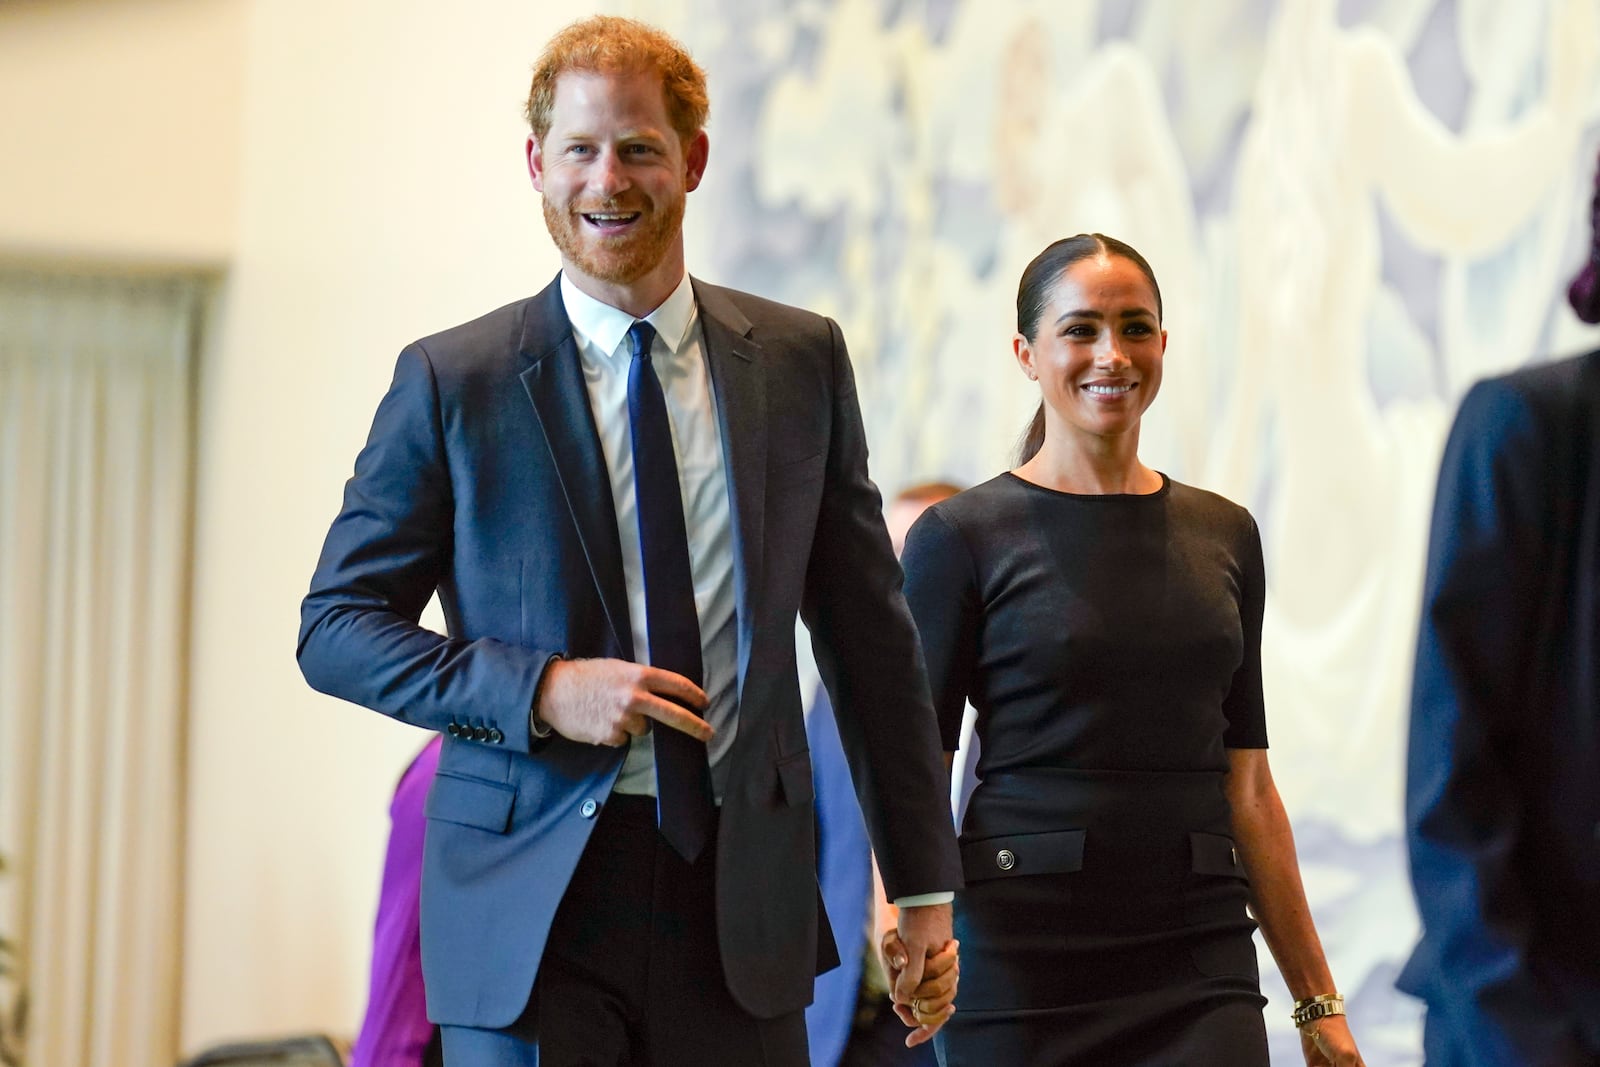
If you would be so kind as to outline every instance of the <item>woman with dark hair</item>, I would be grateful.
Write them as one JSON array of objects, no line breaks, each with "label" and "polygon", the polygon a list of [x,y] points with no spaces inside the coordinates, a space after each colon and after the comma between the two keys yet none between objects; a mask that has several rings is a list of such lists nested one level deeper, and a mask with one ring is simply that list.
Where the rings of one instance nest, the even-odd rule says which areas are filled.
[{"label": "woman with dark hair", "polygon": [[1294,994],[1307,1064],[1361,1064],[1305,901],[1290,828],[1268,769],[1259,654],[1265,583],[1259,535],[1249,512],[1213,494],[1174,482],[1138,459],[1139,422],[1158,392],[1166,343],[1159,287],[1146,259],[1121,241],[1093,233],[1055,242],[1027,266],[1019,290],[1015,356],[1043,396],[1015,469],[929,509],[910,533],[904,555],[907,599],[919,625],[946,748],[954,750],[964,702],[975,705],[982,757],[961,835],[966,888],[956,899],[956,936],[962,947],[959,1009],[936,1038],[945,1064],[1265,1066],[1268,1058],[1249,907]]}]

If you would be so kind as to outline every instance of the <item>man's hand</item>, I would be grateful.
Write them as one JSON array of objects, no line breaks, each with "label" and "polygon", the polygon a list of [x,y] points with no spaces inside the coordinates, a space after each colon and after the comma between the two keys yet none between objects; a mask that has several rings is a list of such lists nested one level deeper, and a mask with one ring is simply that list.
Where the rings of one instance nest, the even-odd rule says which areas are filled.
[{"label": "man's hand", "polygon": [[958,944],[951,939],[952,909],[949,903],[900,909],[897,930],[886,931],[881,943],[885,966],[892,983],[891,994],[897,1014],[908,1026],[916,1027],[905,1042],[909,1048],[931,1039],[954,1012],[954,999],[959,976]]},{"label": "man's hand", "polygon": [[708,741],[714,731],[704,719],[687,708],[704,711],[709,701],[702,689],[680,674],[618,659],[556,659],[547,666],[534,711],[538,718],[564,737],[577,742],[615,747],[647,732],[655,721],[703,741]]}]

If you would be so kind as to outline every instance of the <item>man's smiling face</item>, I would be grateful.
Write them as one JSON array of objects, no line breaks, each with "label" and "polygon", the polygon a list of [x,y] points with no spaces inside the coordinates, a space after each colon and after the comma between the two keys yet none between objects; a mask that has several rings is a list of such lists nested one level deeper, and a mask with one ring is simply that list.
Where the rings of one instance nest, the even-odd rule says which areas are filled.
[{"label": "man's smiling face", "polygon": [[707,140],[702,131],[685,140],[670,124],[660,76],[654,73],[616,74],[568,71],[557,80],[549,130],[542,139],[528,141],[528,163],[535,187],[543,194],[545,221],[570,277],[585,291],[618,307],[625,303],[613,298],[616,290],[638,293],[664,288],[663,297],[683,274],[682,225],[687,193],[698,186],[707,158]]}]

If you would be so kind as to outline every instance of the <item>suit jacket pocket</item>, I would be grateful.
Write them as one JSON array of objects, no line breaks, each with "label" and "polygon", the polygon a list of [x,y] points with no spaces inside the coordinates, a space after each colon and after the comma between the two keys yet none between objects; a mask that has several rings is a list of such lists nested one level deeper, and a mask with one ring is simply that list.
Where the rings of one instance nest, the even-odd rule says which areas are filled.
[{"label": "suit jacket pocket", "polygon": [[1027,875],[1072,873],[1082,870],[1086,831],[1080,828],[1056,831],[1001,836],[962,841],[961,853],[964,876],[966,883]]},{"label": "suit jacket pocket", "polygon": [[804,751],[780,760],[776,765],[776,768],[784,799],[789,806],[812,803],[815,797],[815,790],[809,751]]},{"label": "suit jacket pocket", "polygon": [[501,834],[508,830],[516,794],[515,787],[501,783],[439,771],[427,798],[425,814],[428,819],[449,822]]},{"label": "suit jacket pocket", "polygon": [[798,458],[780,457],[768,464],[768,483],[770,487],[805,484],[820,477],[824,471],[826,459],[826,451],[819,451],[810,455]]}]

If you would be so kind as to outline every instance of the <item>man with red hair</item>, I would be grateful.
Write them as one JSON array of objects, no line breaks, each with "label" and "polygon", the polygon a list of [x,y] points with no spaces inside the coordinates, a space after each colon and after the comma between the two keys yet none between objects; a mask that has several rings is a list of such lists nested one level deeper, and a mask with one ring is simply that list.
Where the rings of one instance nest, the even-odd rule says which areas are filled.
[{"label": "man with red hair", "polygon": [[[708,162],[704,75],[678,43],[640,22],[600,16],[569,26],[552,40],[533,71],[526,161],[563,269],[542,293],[415,343],[402,353],[302,608],[299,662],[312,686],[446,735],[428,805],[420,907],[427,1000],[451,1067],[497,1064],[806,1064],[803,1012],[816,974],[838,960],[817,896],[812,780],[792,639],[797,611],[812,632],[888,893],[900,904],[894,998],[915,1013],[909,1041],[925,1042],[953,1010],[955,972],[949,903],[961,877],[926,677],[866,458],[865,436],[844,341],[832,320],[689,277],[685,268],[681,218]],[[437,591],[450,633],[420,628],[419,613]]]}]

